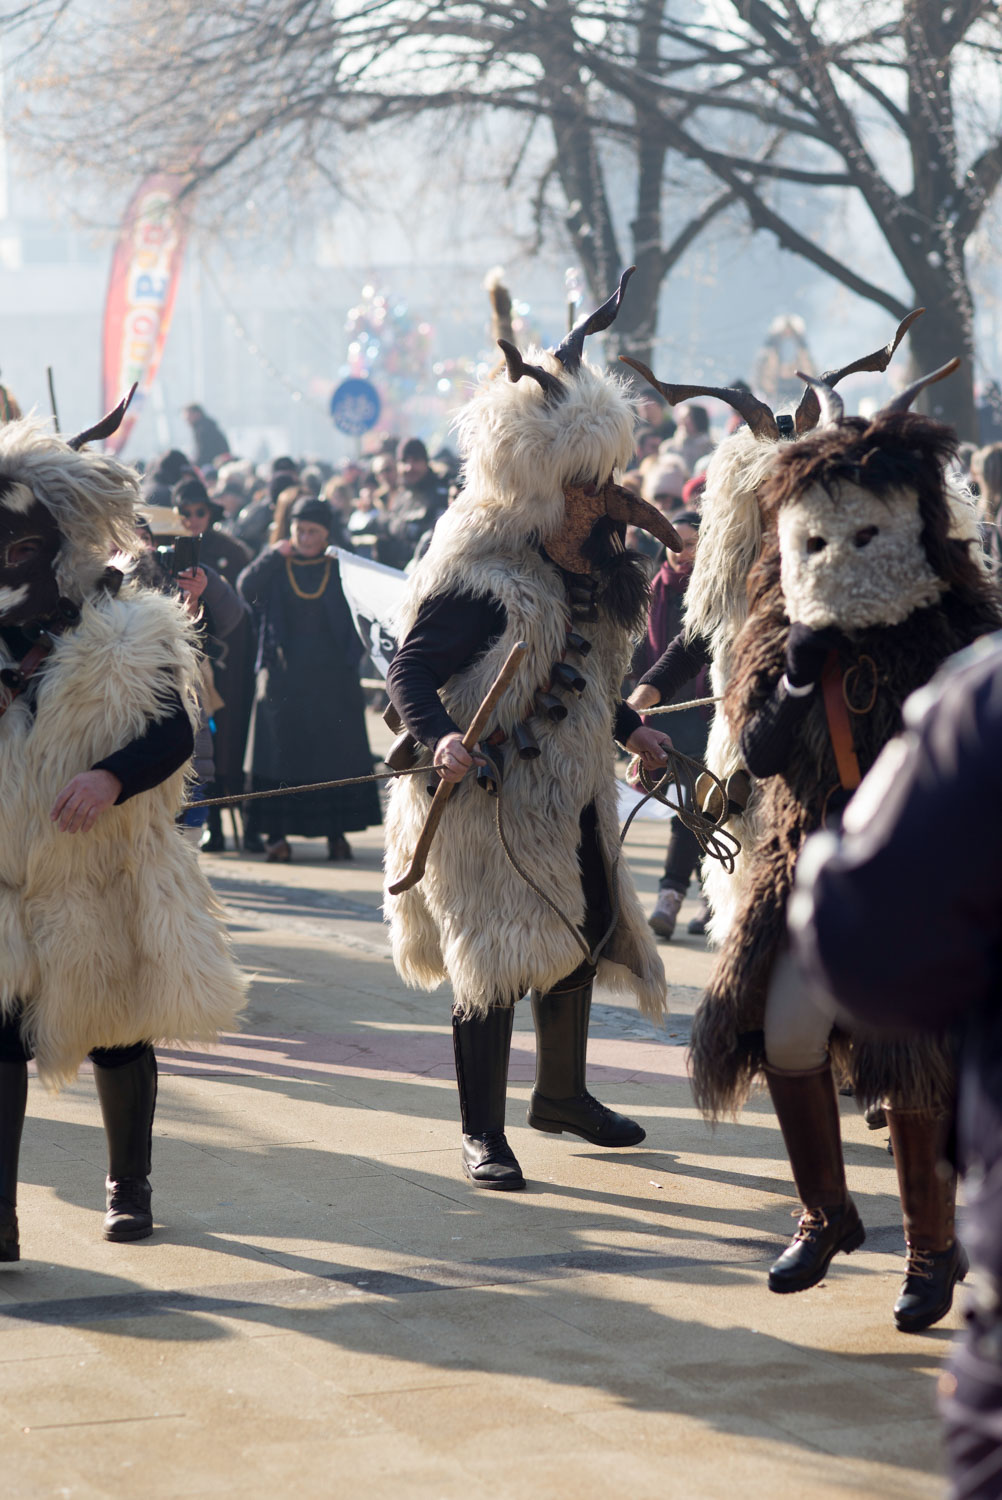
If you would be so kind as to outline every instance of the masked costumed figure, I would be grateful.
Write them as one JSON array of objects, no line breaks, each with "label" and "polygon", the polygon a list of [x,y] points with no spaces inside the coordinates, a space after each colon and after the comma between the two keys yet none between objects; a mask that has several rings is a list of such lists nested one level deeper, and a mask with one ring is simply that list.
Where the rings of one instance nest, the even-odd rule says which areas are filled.
[{"label": "masked costumed figure", "polygon": [[[537,1071],[527,1121],[550,1133],[571,1132],[599,1146],[628,1146],[644,1139],[642,1127],[601,1105],[585,1088],[585,1053],[593,977],[634,992],[646,1014],[661,1015],[666,997],[663,970],[627,872],[619,860],[613,736],[656,766],[664,764],[663,739],[620,702],[621,683],[645,615],[647,584],[642,562],[621,544],[627,522],[637,523],[674,548],[679,540],[660,513],[613,483],[613,473],[632,452],[633,407],[618,383],[583,358],[584,337],[612,323],[627,277],[616,294],[552,351],[532,351],[531,362],[503,339],[507,368],[484,384],[459,419],[467,487],[437,526],[431,546],[412,576],[400,621],[402,642],[386,681],[394,707],[442,778],[456,783],[421,883],[395,896],[392,891],[413,853],[428,809],[427,777],[411,777],[393,786],[386,826],[387,909],[397,969],[409,983],[431,989],[448,977],[454,993],[453,1027],[462,1119],[464,1170],[479,1187],[522,1188],[522,1172],[504,1137],[506,1083],[514,1003],[529,990],[537,1037]],[[486,742],[491,762],[482,775],[501,775],[505,834],[535,890],[516,872],[499,843],[493,799],[468,771],[472,759],[459,740],[515,643],[526,643],[525,664],[499,701]]]},{"label": "masked costumed figure", "polygon": [[193,745],[195,655],[193,630],[179,599],[152,593],[107,565],[114,554],[136,554],[137,475],[112,459],[79,449],[88,437],[105,437],[121,420],[124,404],[110,420],[68,444],[29,419],[0,427],[0,955],[0,1261],[19,1258],[16,1204],[19,1148],[26,1106],[28,1059],[36,1057],[39,1076],[52,1087],[72,1079],[85,1056],[91,1057],[109,1148],[105,1238],[137,1239],[151,1234],[150,1152],[157,1079],[154,1041],[209,1042],[236,1018],[245,990],[226,948],[218,907],[175,823]]},{"label": "masked costumed figure", "polygon": [[[628,701],[641,710],[669,701],[703,669],[710,667],[711,692],[720,700],[731,677],[733,645],[748,615],[747,578],[762,549],[763,528],[760,495],[780,445],[799,440],[816,428],[820,409],[816,391],[807,383],[795,412],[777,413],[746,389],[668,384],[657,379],[647,366],[625,355],[621,357],[673,405],[706,395],[727,402],[742,417],[744,425],[720,443],[708,463],[701,503],[700,539],[685,599],[683,629],[656,663],[645,672]],[[704,760],[728,792],[726,808],[715,785],[707,777],[703,810],[734,836],[741,846],[733,865],[704,859],[701,882],[710,907],[709,937],[717,946],[725,939],[744,893],[750,852],[761,834],[760,799],[726,715],[716,712],[709,733]],[[887,345],[844,366],[827,370],[820,380],[829,387],[857,372],[883,372],[921,309],[915,309],[900,324]]]},{"label": "masked costumed figure", "polygon": [[955,1177],[939,1164],[953,1092],[953,1061],[946,1042],[853,1043],[831,1031],[832,1018],[808,1001],[785,952],[785,909],[801,844],[810,832],[833,821],[885,743],[900,729],[903,700],[928,680],[944,659],[999,623],[999,610],[977,547],[950,535],[954,522],[944,471],[955,442],[949,428],[907,410],[919,389],[953,369],[956,362],[906,390],[871,420],[845,418],[839,397],[821,385],[823,420],[818,431],[779,451],[761,493],[766,541],[749,583],[749,617],[734,645],[724,710],[750,770],[760,780],[760,838],[750,852],[746,887],[697,1014],[693,1035],[694,1086],[700,1107],[713,1116],[740,1106],[756,1073],[765,1072],[804,1210],[794,1241],[770,1270],[769,1286],[776,1292],[800,1291],[821,1281],[835,1252],[860,1246],[865,1232],[846,1187],[832,1056],[864,1105],[884,1102],[894,1148],[908,1250],[906,1281],[894,1309],[898,1327],[909,1332],[928,1326],[944,1315],[968,1261],[954,1234]]}]

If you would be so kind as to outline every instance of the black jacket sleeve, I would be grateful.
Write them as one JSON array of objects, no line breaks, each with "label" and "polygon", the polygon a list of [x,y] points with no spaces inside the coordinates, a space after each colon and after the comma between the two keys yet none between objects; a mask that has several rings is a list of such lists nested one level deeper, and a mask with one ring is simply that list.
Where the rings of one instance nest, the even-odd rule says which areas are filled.
[{"label": "black jacket sleeve", "polygon": [[789,762],[795,734],[819,688],[815,687],[804,695],[791,693],[781,679],[771,695],[748,721],[741,732],[740,743],[743,759],[749,771],[759,779],[782,773]]},{"label": "black jacket sleeve", "polygon": [[508,620],[505,608],[494,598],[450,593],[430,599],[420,609],[416,622],[391,661],[386,681],[387,692],[403,723],[414,737],[431,748],[445,735],[460,731],[437,696],[440,688],[454,675],[463,670],[502,633]]},{"label": "black jacket sleeve", "polygon": [[820,835],[807,843],[801,857],[789,920],[797,954],[811,982],[827,990],[853,1018],[874,1028],[942,1030],[986,999],[998,977],[1002,943],[1002,637],[996,635],[988,652],[964,653],[954,671],[910,699],[905,710],[906,733],[886,747],[847,808],[841,836]]},{"label": "black jacket sleeve", "polygon": [[639,679],[638,685],[650,685],[658,689],[661,703],[668,703],[683,686],[697,676],[702,669],[710,664],[709,646],[704,637],[697,635],[688,640],[681,631],[669,644],[659,659]]},{"label": "black jacket sleeve", "polygon": [[108,771],[119,779],[123,788],[115,801],[118,805],[166,780],[190,758],[194,748],[194,736],[188,716],[178,694],[173,690],[169,696],[170,711],[164,718],[149,724],[144,734],[96,764],[92,769]]}]

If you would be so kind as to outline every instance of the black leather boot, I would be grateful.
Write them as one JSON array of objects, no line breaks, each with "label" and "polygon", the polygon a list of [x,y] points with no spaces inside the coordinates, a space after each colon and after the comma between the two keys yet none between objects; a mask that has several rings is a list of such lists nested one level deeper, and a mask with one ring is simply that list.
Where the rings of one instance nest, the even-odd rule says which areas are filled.
[{"label": "black leather boot", "polygon": [[18,1227],[16,1209],[19,1153],[27,1099],[27,1063],[22,1061],[0,1062],[0,1262],[14,1262],[20,1259]]},{"label": "black leather boot", "polygon": [[893,1308],[894,1322],[900,1331],[919,1332],[941,1320],[951,1308],[955,1284],[965,1278],[969,1269],[968,1255],[954,1234],[957,1175],[942,1157],[947,1123],[946,1119],[924,1112],[886,1108],[902,1204],[907,1256],[905,1279]]},{"label": "black leather boot", "polygon": [[804,1207],[794,1240],[769,1270],[769,1289],[780,1294],[807,1290],[824,1279],[833,1256],[840,1251],[848,1254],[863,1244],[866,1234],[846,1185],[841,1140],[839,1109],[830,1064],[800,1073],[765,1066],[767,1082],[785,1142],[799,1196]]},{"label": "black leather boot", "polygon": [[127,1060],[116,1065],[107,1065],[115,1059],[114,1049],[92,1053],[95,1080],[109,1149],[109,1169],[106,1185],[107,1210],[103,1227],[104,1238],[113,1241],[129,1241],[148,1237],[153,1229],[149,1175],[151,1167],[152,1128],[157,1092],[157,1064],[152,1046],[146,1044],[141,1050],[125,1049]]},{"label": "black leather boot", "polygon": [[504,1130],[508,1067],[514,1015],[513,1007],[491,1007],[484,1018],[462,1019],[453,1014],[452,1024],[463,1133],[463,1169],[474,1185],[488,1189],[510,1191],[525,1188],[525,1180],[518,1162],[506,1140]]},{"label": "black leather boot", "polygon": [[592,990],[592,980],[568,991],[531,992],[531,1006],[535,1028],[537,1053],[535,1082],[526,1118],[531,1127],[549,1133],[569,1132],[601,1147],[629,1147],[644,1141],[646,1132],[637,1122],[604,1106],[586,1090],[586,1052]]}]

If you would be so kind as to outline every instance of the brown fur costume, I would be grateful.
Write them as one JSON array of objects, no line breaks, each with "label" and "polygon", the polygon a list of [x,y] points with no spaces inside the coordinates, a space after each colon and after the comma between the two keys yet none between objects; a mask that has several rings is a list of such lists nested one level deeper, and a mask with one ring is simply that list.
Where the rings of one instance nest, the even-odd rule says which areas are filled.
[{"label": "brown fur costume", "polygon": [[[1000,610],[986,573],[969,554],[968,543],[949,538],[951,519],[942,470],[954,447],[950,430],[928,419],[906,413],[843,421],[777,453],[775,468],[762,493],[767,543],[749,581],[750,615],[736,643],[724,710],[737,737],[771,695],[784,672],[789,622],[785,611],[777,521],[780,509],[819,485],[836,507],[843,486],[889,499],[905,490],[916,495],[924,556],[943,587],[938,603],[918,609],[895,625],[873,625],[848,633],[838,655],[845,679],[854,744],[863,775],[889,739],[899,732],[904,698],[926,683],[946,657],[1000,624]],[[785,914],[796,862],[805,836],[824,825],[827,804],[839,781],[821,691],[816,691],[797,732],[786,770],[761,782],[761,827],[768,832],[754,849],[738,916],[723,946],[695,1022],[692,1047],[694,1089],[699,1107],[712,1118],[739,1109],[764,1061],[763,1019],[770,974],[785,933]],[[852,1079],[858,1096],[867,1103],[884,1097],[903,1108],[939,1108],[949,1099],[952,1069],[947,1049],[934,1042],[861,1045],[834,1038],[835,1063]]]}]

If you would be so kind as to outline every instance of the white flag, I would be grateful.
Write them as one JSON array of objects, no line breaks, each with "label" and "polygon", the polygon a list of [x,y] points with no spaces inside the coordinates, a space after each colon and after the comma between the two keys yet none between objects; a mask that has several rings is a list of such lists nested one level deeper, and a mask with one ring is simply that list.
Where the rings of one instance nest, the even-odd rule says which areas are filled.
[{"label": "white flag", "polygon": [[327,553],[337,559],[341,585],[352,615],[355,627],[376,669],[384,678],[397,648],[396,616],[408,579],[404,572],[376,563],[340,548],[330,547]]}]

